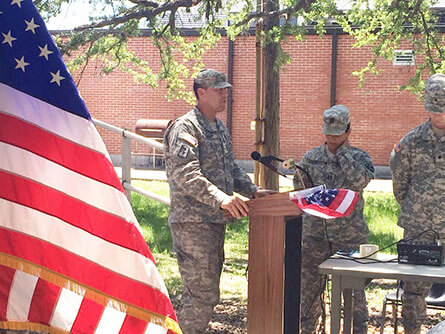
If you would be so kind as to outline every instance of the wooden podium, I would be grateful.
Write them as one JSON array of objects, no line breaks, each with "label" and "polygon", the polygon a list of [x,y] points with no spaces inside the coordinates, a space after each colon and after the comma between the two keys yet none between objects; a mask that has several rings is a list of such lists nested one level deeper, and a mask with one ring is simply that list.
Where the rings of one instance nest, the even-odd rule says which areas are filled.
[{"label": "wooden podium", "polygon": [[[299,325],[300,257],[301,225],[301,217],[302,211],[293,203],[289,199],[289,194],[286,192],[255,199],[249,201],[249,243],[248,266],[248,296],[247,325],[249,334],[269,334],[298,333]],[[285,312],[285,304],[290,305],[288,312]]]}]

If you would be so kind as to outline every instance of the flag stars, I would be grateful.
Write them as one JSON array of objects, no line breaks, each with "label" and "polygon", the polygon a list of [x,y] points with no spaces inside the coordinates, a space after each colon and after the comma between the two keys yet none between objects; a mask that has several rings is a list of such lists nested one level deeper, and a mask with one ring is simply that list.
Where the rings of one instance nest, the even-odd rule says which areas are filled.
[{"label": "flag stars", "polygon": [[60,70],[59,70],[55,73],[50,72],[50,73],[52,77],[51,81],[49,82],[51,83],[55,83],[53,82],[57,83],[58,86],[60,86],[60,81],[65,79],[66,78],[60,75]]},{"label": "flag stars", "polygon": [[10,46],[11,48],[12,46],[12,42],[16,40],[17,39],[12,36],[11,35],[11,31],[9,31],[8,34],[6,34],[2,33],[2,34],[4,38],[4,41],[3,39],[2,44],[8,43]]},{"label": "flag stars", "polygon": [[22,58],[20,60],[16,58],[14,58],[17,63],[16,67],[14,68],[16,69],[20,69],[18,68],[22,69],[23,72],[25,72],[25,67],[29,65],[30,65],[30,64],[24,61],[24,56],[22,56]]},{"label": "flag stars", "polygon": [[25,19],[25,22],[27,26],[25,30],[25,31],[29,31],[30,29],[35,35],[35,29],[41,26],[39,25],[34,22],[34,18],[33,17],[30,21],[26,21]]},{"label": "flag stars", "polygon": [[42,47],[38,46],[40,50],[39,58],[40,57],[45,57],[46,60],[48,60],[48,55],[53,53],[53,51],[49,50],[48,51],[48,47],[46,43],[44,47]]},{"label": "flag stars", "polygon": [[17,4],[20,9],[21,7],[21,2],[25,1],[23,0],[12,0],[11,5]]}]

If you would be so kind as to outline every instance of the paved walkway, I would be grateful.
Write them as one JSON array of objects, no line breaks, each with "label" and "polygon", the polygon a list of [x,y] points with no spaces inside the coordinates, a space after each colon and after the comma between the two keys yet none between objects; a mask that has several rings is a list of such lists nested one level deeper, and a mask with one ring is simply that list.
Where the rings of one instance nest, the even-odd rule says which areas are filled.
[{"label": "paved walkway", "polygon": [[[149,180],[161,180],[166,181],[166,176],[165,171],[161,170],[150,170],[132,169],[132,179]],[[371,181],[365,189],[365,191],[371,191],[392,192],[392,181],[385,179],[376,179]],[[292,179],[280,176],[280,186],[292,188]],[[115,167],[117,174],[121,176],[121,167]],[[253,180],[253,174],[249,173],[249,175]]]}]

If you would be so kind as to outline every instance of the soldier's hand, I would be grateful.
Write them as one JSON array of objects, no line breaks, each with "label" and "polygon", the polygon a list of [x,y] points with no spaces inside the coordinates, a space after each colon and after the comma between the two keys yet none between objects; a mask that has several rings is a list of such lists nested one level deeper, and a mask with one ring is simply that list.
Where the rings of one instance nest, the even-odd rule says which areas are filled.
[{"label": "soldier's hand", "polygon": [[231,215],[236,218],[240,218],[246,216],[247,216],[249,210],[247,204],[240,198],[236,196],[231,196],[222,201],[222,202],[220,206],[221,208],[226,210],[230,212]]},{"label": "soldier's hand", "polygon": [[254,197],[257,198],[266,196],[272,194],[276,193],[278,192],[274,190],[264,189],[259,189],[254,193]]}]

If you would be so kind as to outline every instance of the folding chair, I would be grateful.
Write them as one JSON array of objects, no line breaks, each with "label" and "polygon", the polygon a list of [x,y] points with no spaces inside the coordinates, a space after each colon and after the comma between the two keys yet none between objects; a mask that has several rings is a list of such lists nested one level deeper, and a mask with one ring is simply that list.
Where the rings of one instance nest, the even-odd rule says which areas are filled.
[{"label": "folding chair", "polygon": [[[402,304],[401,299],[401,295],[403,294],[404,282],[401,280],[397,288],[397,289],[386,294],[383,303],[381,321],[380,333],[383,334],[384,329],[386,312],[386,308],[387,304],[391,304],[393,309],[393,313],[394,333],[397,334],[398,330],[397,321],[398,323],[398,306]],[[428,295],[425,299],[428,308],[433,309],[445,310],[445,284],[434,283],[431,288]]]}]

